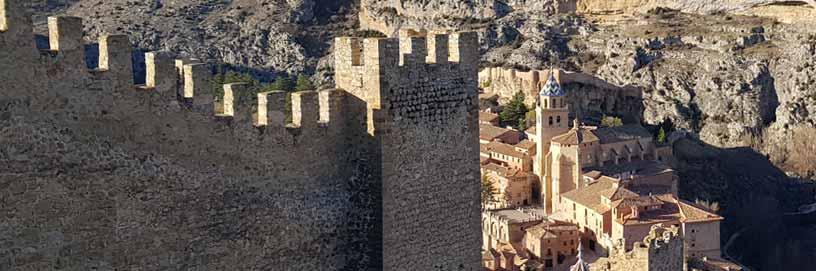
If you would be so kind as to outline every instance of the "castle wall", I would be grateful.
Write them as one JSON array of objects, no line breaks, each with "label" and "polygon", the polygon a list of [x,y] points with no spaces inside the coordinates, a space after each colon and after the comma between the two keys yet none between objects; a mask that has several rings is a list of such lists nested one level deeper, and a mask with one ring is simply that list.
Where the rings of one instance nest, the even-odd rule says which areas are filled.
[{"label": "castle wall", "polygon": [[[293,93],[291,123],[286,123],[285,92],[260,93],[257,99],[246,99],[241,84],[227,84],[219,116],[209,92],[208,71],[193,60],[177,61],[164,53],[147,53],[145,86],[134,86],[130,44],[125,36],[107,35],[100,40],[100,65],[91,71],[85,63],[81,19],[70,17],[49,18],[49,51],[36,51],[30,21],[20,1],[0,1],[7,27],[0,34],[0,102],[0,181],[2,185],[0,239],[7,240],[0,254],[0,270],[167,269],[204,270],[364,270],[384,261],[387,269],[429,269],[433,267],[477,269],[479,263],[478,154],[475,101],[475,58],[457,56],[454,63],[438,63],[421,69],[419,63],[399,70],[365,71],[365,84],[345,90]],[[390,112],[378,119],[380,89],[399,98],[386,107]],[[366,127],[390,127],[374,138]],[[10,98],[31,101],[6,106]],[[475,36],[463,50],[475,50]],[[398,59],[397,52],[382,59]],[[373,43],[376,48],[387,49],[385,44]]]}]

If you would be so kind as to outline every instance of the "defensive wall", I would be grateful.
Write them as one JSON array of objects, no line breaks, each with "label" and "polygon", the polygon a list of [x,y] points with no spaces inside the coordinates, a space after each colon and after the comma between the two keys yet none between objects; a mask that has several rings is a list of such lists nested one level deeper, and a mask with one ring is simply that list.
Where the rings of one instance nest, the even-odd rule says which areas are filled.
[{"label": "defensive wall", "polygon": [[157,270],[478,270],[480,257],[477,80],[478,45],[475,33],[411,35],[390,39],[337,38],[335,46],[337,89],[291,93],[291,110],[286,110],[287,92],[273,91],[256,94],[241,83],[223,85],[223,97],[211,97],[212,75],[206,64],[194,59],[177,59],[169,52],[149,52],[144,55],[145,84],[134,85],[133,49],[126,35],[102,35],[98,42],[99,62],[93,70],[86,67],[82,19],[73,17],[49,17],[48,49],[36,48],[30,15],[23,0],[0,0],[0,162],[0,213],[5,218],[0,224],[0,270],[119,270],[128,269]]}]

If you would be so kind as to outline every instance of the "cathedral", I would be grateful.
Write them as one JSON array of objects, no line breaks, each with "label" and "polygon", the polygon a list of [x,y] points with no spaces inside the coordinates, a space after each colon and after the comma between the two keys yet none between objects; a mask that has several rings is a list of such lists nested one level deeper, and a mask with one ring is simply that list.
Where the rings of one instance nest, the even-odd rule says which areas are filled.
[{"label": "cathedral", "polygon": [[602,174],[632,181],[632,185],[649,186],[653,193],[667,193],[676,194],[676,187],[672,172],[664,163],[671,158],[671,148],[667,146],[659,146],[646,129],[637,124],[612,127],[599,127],[582,125],[577,116],[569,123],[569,102],[567,93],[561,85],[558,77],[559,71],[550,71],[549,78],[540,91],[536,108],[536,127],[532,135],[537,148],[533,166],[534,174],[540,178],[541,203],[550,212],[555,210],[558,199],[561,194],[586,186],[596,177]]}]

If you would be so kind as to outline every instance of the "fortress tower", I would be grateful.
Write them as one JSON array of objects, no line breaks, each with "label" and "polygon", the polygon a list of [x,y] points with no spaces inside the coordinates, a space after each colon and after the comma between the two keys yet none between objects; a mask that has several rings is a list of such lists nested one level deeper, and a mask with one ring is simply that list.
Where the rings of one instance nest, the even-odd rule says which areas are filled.
[{"label": "fortress tower", "polygon": [[338,38],[335,42],[335,78],[338,87],[349,92],[357,104],[364,105],[368,133],[376,139],[374,149],[381,153],[377,163],[381,164],[382,184],[382,257],[384,270],[476,270],[480,254],[474,249],[480,245],[480,211],[466,206],[479,206],[478,185],[473,185],[479,178],[477,85],[478,43],[475,33],[433,33],[422,35],[409,31],[402,31],[399,38],[378,39]]},{"label": "fortress tower", "polygon": [[[36,48],[32,32],[33,26],[24,0],[0,0],[0,124],[4,146],[0,160],[11,161],[9,154],[26,161],[0,164],[0,169],[15,174],[0,174],[0,182],[8,186],[0,212],[5,218],[0,239],[11,240],[15,253],[0,255],[0,270],[89,270],[95,268],[118,270],[480,270],[480,230],[477,67],[479,47],[475,33],[408,33],[393,39],[336,38],[335,42],[336,89],[288,93],[281,91],[258,92],[241,83],[214,85],[210,67],[198,59],[178,59],[170,52],[144,53],[145,78],[134,79],[133,47],[127,36],[108,34],[98,37],[99,62],[94,69],[88,69],[82,19],[74,17],[48,18],[48,48]],[[47,171],[30,165],[47,165]],[[18,157],[23,148],[30,153]],[[15,145],[38,147],[10,148]]]}]

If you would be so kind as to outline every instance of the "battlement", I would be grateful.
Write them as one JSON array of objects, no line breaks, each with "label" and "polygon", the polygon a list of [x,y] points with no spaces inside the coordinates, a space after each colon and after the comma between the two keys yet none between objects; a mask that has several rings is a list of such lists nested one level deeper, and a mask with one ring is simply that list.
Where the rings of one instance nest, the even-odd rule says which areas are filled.
[{"label": "battlement", "polygon": [[478,44],[476,34],[472,32],[464,32],[451,34],[444,32],[418,32],[410,30],[401,30],[399,38],[369,38],[339,37],[335,39],[336,64],[344,67],[349,66],[379,66],[383,68],[392,68],[398,66],[408,66],[426,64],[445,64],[452,62],[472,65],[477,59],[473,58],[478,55]]},{"label": "battlement", "polygon": [[84,50],[83,37],[83,23],[81,18],[77,17],[60,16],[58,17],[48,17],[49,43],[49,49],[56,52],[63,51]]},{"label": "battlement", "polygon": [[6,14],[7,7],[6,6],[6,0],[0,0],[0,32],[4,32],[8,30],[8,24]]},{"label": "battlement", "polygon": [[[48,71],[50,84],[60,91],[73,92],[85,90],[116,91],[143,91],[159,93],[161,105],[176,103],[197,113],[222,119],[227,118],[233,123],[241,123],[248,127],[286,127],[290,130],[297,130],[299,134],[309,133],[313,130],[337,127],[343,123],[344,92],[340,90],[312,91],[291,93],[291,108],[286,108],[289,93],[275,91],[256,94],[246,84],[236,83],[223,85],[223,97],[213,98],[211,92],[213,75],[208,65],[199,60],[190,58],[178,59],[168,52],[148,52],[144,54],[145,76],[143,85],[134,85],[133,48],[127,35],[103,34],[98,39],[98,62],[92,70],[85,62],[85,46],[83,31],[83,21],[80,17],[57,16],[48,18],[48,48],[43,50],[38,66]],[[8,18],[12,11],[20,13],[19,17],[25,17],[28,13],[21,5],[20,1],[3,0],[0,4],[4,32],[0,32],[0,38],[10,41],[0,43],[3,48],[15,49],[22,44],[34,45],[34,36],[30,31],[26,37],[11,36],[7,31],[12,24]],[[15,22],[33,27],[30,21],[19,20]],[[75,87],[80,89],[67,91]],[[288,118],[292,123],[285,123]],[[88,112],[95,111],[88,108]]]},{"label": "battlement", "polygon": [[449,33],[403,30],[398,38],[365,38],[341,37],[335,39],[335,80],[337,87],[344,90],[366,102],[369,107],[369,119],[373,118],[373,110],[382,110],[392,119],[426,123],[438,123],[451,118],[472,102],[471,98],[478,96],[477,82],[471,78],[477,78],[479,55],[478,36],[472,32]]}]

